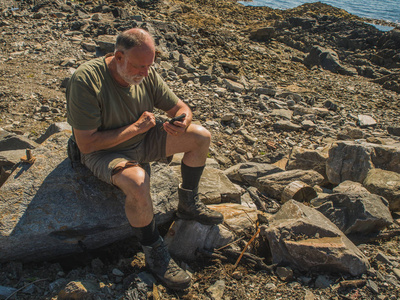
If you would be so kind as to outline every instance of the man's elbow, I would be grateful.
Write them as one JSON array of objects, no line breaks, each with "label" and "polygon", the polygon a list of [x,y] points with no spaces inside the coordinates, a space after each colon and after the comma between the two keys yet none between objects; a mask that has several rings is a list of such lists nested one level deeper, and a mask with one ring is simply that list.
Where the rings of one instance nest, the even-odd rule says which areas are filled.
[{"label": "man's elbow", "polygon": [[93,152],[95,151],[93,150],[91,145],[89,144],[83,143],[85,144],[79,143],[78,142],[78,147],[80,152],[83,154],[89,154]]}]

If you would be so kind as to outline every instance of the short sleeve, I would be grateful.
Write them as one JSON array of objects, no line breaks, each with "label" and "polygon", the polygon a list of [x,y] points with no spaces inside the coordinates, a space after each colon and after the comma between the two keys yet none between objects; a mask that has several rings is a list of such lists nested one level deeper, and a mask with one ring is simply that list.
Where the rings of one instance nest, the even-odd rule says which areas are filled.
[{"label": "short sleeve", "polygon": [[77,76],[72,76],[68,85],[66,94],[67,102],[67,121],[73,128],[81,130],[91,130],[99,128],[101,125],[101,109],[95,90]]},{"label": "short sleeve", "polygon": [[154,103],[155,107],[160,109],[164,111],[167,111],[171,109],[178,103],[179,99],[175,94],[167,85],[158,73],[153,69],[154,75],[154,89],[153,93],[154,99]]}]

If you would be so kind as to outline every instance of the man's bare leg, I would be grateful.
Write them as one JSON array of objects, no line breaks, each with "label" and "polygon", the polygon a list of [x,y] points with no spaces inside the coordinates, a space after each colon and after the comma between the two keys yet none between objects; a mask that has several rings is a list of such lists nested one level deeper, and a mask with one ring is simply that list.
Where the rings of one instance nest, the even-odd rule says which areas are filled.
[{"label": "man's bare leg", "polygon": [[[132,227],[143,227],[149,224],[153,218],[153,206],[150,194],[150,179],[147,173],[140,167],[136,166],[134,167],[130,167],[125,169],[113,176],[113,184],[119,187],[126,195],[125,206],[125,210],[128,220]],[[119,166],[124,166],[125,162],[116,165]]]},{"label": "man's bare leg", "polygon": [[[142,245],[145,256],[146,266],[168,287],[174,289],[184,289],[190,286],[191,279],[189,275],[178,266],[170,256],[168,250],[159,234],[158,230],[155,223],[152,202],[150,194],[150,179],[147,173],[140,167],[136,166],[127,168],[114,175],[112,179],[114,184],[120,188],[126,194],[125,209],[126,215],[129,222],[136,232]],[[125,166],[124,162],[116,166]]]}]

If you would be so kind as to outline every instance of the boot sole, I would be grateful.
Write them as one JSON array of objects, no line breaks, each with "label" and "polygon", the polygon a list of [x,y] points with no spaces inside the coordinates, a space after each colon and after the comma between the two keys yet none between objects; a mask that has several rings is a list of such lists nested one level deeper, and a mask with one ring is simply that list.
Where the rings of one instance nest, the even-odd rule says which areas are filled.
[{"label": "boot sole", "polygon": [[166,287],[173,290],[183,290],[188,289],[191,285],[191,279],[188,283],[176,284],[169,284],[156,274],[153,273],[158,280]]}]

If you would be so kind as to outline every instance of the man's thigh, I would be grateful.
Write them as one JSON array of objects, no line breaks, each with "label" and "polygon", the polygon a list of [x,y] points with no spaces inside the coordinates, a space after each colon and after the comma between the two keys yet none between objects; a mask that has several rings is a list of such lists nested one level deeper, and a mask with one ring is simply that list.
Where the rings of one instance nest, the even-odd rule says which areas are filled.
[{"label": "man's thigh", "polygon": [[[142,166],[154,161],[160,161],[168,163],[172,160],[172,156],[166,158],[166,143],[167,133],[162,129],[162,125],[158,124],[149,131],[144,140],[139,143],[134,147],[127,149],[112,152],[104,150],[88,154],[83,154],[81,159],[83,164],[87,166],[93,173],[96,177],[112,185],[112,177],[114,169],[119,165],[123,165],[127,162],[139,162]],[[148,174],[149,170],[145,168]]]}]

